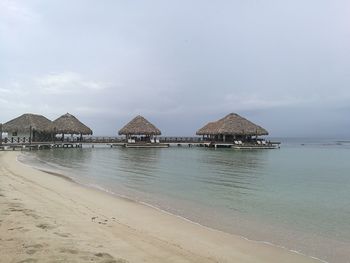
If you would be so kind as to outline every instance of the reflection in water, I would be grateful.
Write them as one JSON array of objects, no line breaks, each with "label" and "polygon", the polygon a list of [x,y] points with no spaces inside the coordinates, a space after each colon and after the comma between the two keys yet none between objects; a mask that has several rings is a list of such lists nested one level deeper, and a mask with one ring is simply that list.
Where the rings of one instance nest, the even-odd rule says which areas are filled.
[{"label": "reflection in water", "polygon": [[120,155],[117,161],[118,165],[118,169],[121,173],[118,175],[124,177],[126,181],[128,186],[132,188],[134,183],[141,184],[152,184],[153,180],[158,179],[159,169],[159,163],[161,151],[158,151],[158,149],[127,149],[121,148]]},{"label": "reflection in water", "polygon": [[220,151],[212,151],[206,156],[200,156],[199,162],[202,164],[202,168],[209,172],[202,173],[198,178],[199,181],[216,186],[212,190],[221,192],[224,199],[228,200],[230,197],[234,201],[237,194],[252,194],[256,191],[258,186],[257,182],[260,172],[265,170],[264,166],[267,160],[267,152],[257,151],[241,151],[224,150]]},{"label": "reflection in water", "polygon": [[[122,194],[130,195],[128,190],[133,190],[132,197],[139,199],[147,198],[147,202],[151,200],[150,194],[154,195],[158,205],[162,206],[158,199],[167,201],[167,206],[171,206],[173,211],[183,210],[183,202],[219,209],[223,208],[235,210],[243,210],[240,206],[235,207],[236,201],[242,199],[241,195],[253,195],[259,188],[259,177],[264,169],[267,159],[268,153],[260,151],[243,151],[221,150],[214,151],[209,149],[181,149],[177,148],[161,149],[114,149],[90,148],[88,149],[59,149],[37,152],[37,157],[41,160],[45,160],[47,164],[55,165],[81,183],[99,184],[111,191],[118,192],[122,190]],[[180,207],[177,200],[181,200]],[[212,198],[207,199],[208,195]]]}]

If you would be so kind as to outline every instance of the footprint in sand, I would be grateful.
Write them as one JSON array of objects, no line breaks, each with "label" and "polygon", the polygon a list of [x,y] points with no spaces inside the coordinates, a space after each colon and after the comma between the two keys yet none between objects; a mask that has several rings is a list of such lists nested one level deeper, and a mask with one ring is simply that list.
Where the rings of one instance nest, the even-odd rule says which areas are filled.
[{"label": "footprint in sand", "polygon": [[19,263],[35,263],[39,261],[37,260],[38,259],[29,258],[16,262]]},{"label": "footprint in sand", "polygon": [[116,259],[114,257],[107,253],[102,252],[96,253],[92,253],[87,251],[83,251],[69,248],[62,248],[58,251],[62,254],[63,258],[68,257],[72,261],[79,260],[76,262],[86,262],[107,263],[127,263],[129,262],[125,260],[120,258]]},{"label": "footprint in sand", "polygon": [[27,216],[29,216],[35,219],[39,219],[40,217],[41,216],[36,215],[33,210],[27,209],[26,209],[22,212]]},{"label": "footprint in sand", "polygon": [[125,260],[120,258],[118,259],[114,259],[110,254],[106,253],[100,253],[102,252],[98,253],[97,253],[93,255],[102,260],[101,262],[106,263],[127,263],[129,262]]},{"label": "footprint in sand", "polygon": [[57,227],[44,223],[42,223],[35,226],[44,230],[50,230],[55,228]]},{"label": "footprint in sand", "polygon": [[10,228],[7,230],[11,231],[16,230],[20,230],[24,228],[22,227],[13,227],[15,228]]},{"label": "footprint in sand", "polygon": [[[45,246],[42,244],[35,244],[31,245],[24,245],[22,246],[26,249],[26,253],[30,255],[32,255],[41,250],[43,250],[41,249]],[[46,247],[46,244],[45,245]]]},{"label": "footprint in sand", "polygon": [[11,203],[8,205],[12,208],[14,207],[17,208],[22,207],[22,204],[18,203]]},{"label": "footprint in sand", "polygon": [[36,253],[38,251],[34,249],[29,249],[31,250],[27,250],[26,253],[30,255],[32,255]]},{"label": "footprint in sand", "polygon": [[71,234],[67,233],[64,233],[54,232],[55,235],[65,238],[71,237]]},{"label": "footprint in sand", "polygon": [[[10,205],[9,203],[9,208],[4,211],[9,212],[22,212],[24,215],[32,217],[35,219],[39,219],[40,217],[37,215],[36,215],[34,210],[30,209],[26,209],[20,204],[15,203],[11,203]],[[5,214],[4,212],[3,214]],[[8,213],[7,215],[9,215]]]},{"label": "footprint in sand", "polygon": [[30,231],[30,230],[20,226],[21,227],[8,228],[8,231],[12,231],[16,230],[23,233]]},{"label": "footprint in sand", "polygon": [[74,254],[78,254],[80,252],[77,250],[66,248],[62,248],[61,250],[60,248],[60,253]]},{"label": "footprint in sand", "polygon": [[[97,221],[98,224],[101,224],[106,225],[108,221],[107,219],[100,219],[100,221]],[[95,217],[91,217],[91,221],[93,222],[97,222],[96,221],[97,218],[98,220],[98,216],[93,216]]]},{"label": "footprint in sand", "polygon": [[21,209],[12,207],[8,209],[9,211],[14,212],[22,212],[25,210]]},{"label": "footprint in sand", "polygon": [[44,244],[35,244],[33,245],[24,245],[24,248],[28,249],[29,248],[36,249],[40,249],[44,247]]}]

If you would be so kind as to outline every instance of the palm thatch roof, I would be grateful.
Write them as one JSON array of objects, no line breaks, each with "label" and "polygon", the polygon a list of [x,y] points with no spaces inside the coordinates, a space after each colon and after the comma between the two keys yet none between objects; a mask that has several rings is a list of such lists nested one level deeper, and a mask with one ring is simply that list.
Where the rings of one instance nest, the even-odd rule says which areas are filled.
[{"label": "palm thatch roof", "polygon": [[196,132],[197,135],[220,135],[218,134],[227,135],[268,135],[268,131],[235,113],[231,113],[219,120],[214,122],[210,122]]},{"label": "palm thatch roof", "polygon": [[143,117],[139,115],[138,115],[127,124],[121,129],[118,131],[119,135],[160,135],[161,131],[151,123]]},{"label": "palm thatch roof", "polygon": [[30,132],[31,129],[40,132],[46,132],[50,131],[50,126],[52,123],[50,120],[45,117],[41,115],[31,114],[24,114],[20,116],[3,124],[3,131],[6,132]]},{"label": "palm thatch roof", "polygon": [[74,116],[68,113],[67,113],[52,122],[52,127],[51,125],[52,130],[56,133],[69,134],[77,134],[90,135],[93,133],[91,129],[81,122]]}]

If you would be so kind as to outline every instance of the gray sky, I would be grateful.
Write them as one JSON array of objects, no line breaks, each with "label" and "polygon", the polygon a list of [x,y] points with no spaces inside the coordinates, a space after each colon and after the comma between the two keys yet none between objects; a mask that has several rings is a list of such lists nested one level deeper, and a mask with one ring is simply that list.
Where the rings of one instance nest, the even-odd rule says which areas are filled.
[{"label": "gray sky", "polygon": [[115,135],[118,129],[137,114],[143,115],[161,129],[165,135],[192,135],[207,122],[220,118],[231,112],[235,112],[261,125],[270,131],[271,136],[350,136],[350,1],[346,0],[239,0],[222,1],[188,0],[165,1],[69,0],[26,0],[18,1],[0,0],[0,122],[5,122],[23,113],[39,113],[53,120],[68,111],[79,118],[94,130],[95,135]]}]

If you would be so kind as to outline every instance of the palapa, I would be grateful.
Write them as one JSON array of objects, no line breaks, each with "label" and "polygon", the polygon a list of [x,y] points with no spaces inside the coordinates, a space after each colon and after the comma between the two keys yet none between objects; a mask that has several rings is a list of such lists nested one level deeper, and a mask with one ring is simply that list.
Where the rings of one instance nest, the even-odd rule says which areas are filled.
[{"label": "palapa", "polygon": [[2,128],[3,132],[21,132],[25,133],[30,132],[34,130],[38,132],[48,132],[50,131],[50,127],[52,123],[50,120],[43,116],[42,115],[32,114],[27,113],[20,116],[5,123]]},{"label": "palapa", "polygon": [[231,113],[219,120],[214,122],[210,122],[196,132],[197,135],[240,135],[255,136],[268,135],[268,131],[235,113]]},{"label": "palapa", "polygon": [[151,123],[143,117],[139,115],[138,115],[128,123],[121,129],[118,131],[119,135],[144,135],[148,136],[157,135],[161,135],[161,131]]},{"label": "palapa", "polygon": [[64,134],[71,134],[92,135],[92,132],[93,133],[91,129],[81,122],[74,116],[68,113],[67,113],[58,118],[52,122],[52,126],[51,127],[53,131],[57,134],[59,133]]}]

